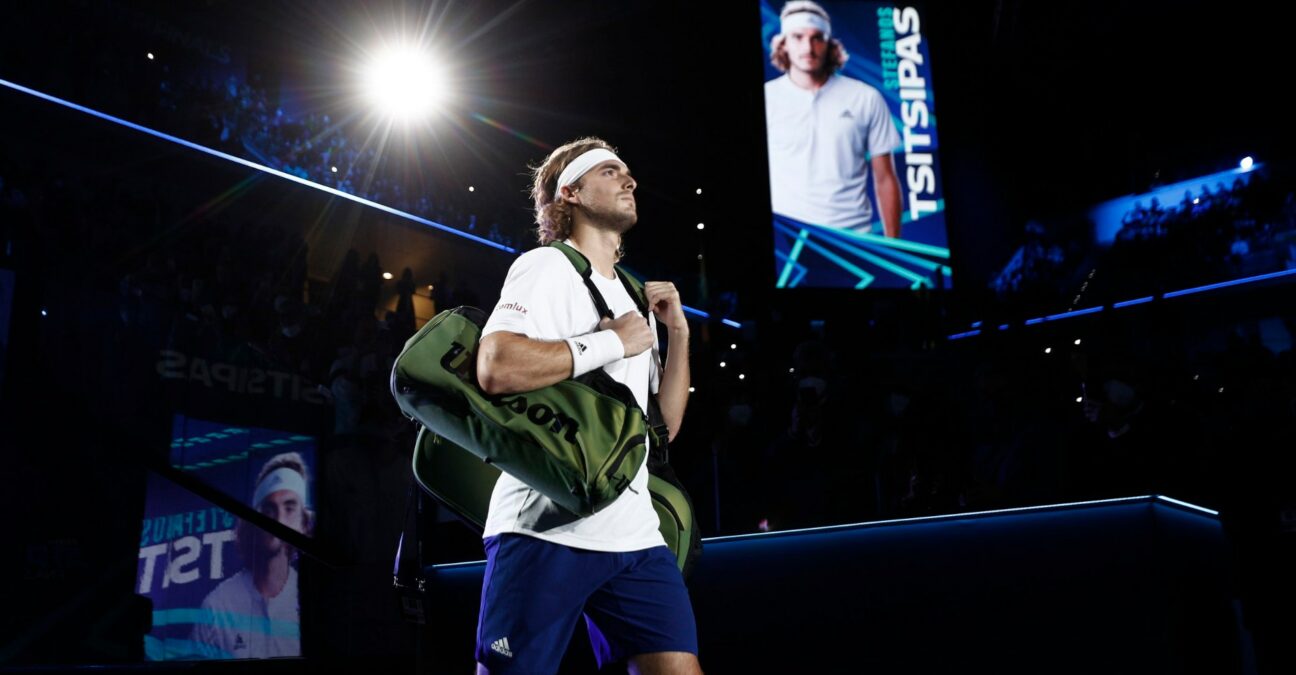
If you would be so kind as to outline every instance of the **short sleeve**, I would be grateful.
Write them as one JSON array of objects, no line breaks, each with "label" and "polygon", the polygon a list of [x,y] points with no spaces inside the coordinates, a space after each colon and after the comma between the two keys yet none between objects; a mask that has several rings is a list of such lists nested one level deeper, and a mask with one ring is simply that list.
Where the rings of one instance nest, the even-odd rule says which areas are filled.
[{"label": "short sleeve", "polygon": [[575,272],[570,263],[560,251],[546,247],[530,251],[519,257],[509,269],[499,298],[482,332],[482,336],[501,331],[523,334],[532,339],[560,339],[571,336],[565,334],[564,327],[570,323],[570,276]]},{"label": "short sleeve", "polygon": [[205,596],[200,606],[200,614],[202,620],[194,622],[191,632],[190,639],[194,652],[191,656],[211,659],[228,658],[233,655],[226,652],[220,631],[217,627],[218,621],[223,621],[224,617],[214,606],[213,599],[214,591]]},{"label": "short sleeve", "polygon": [[866,95],[866,109],[868,113],[865,118],[869,120],[869,128],[867,134],[868,144],[867,151],[870,158],[896,152],[901,148],[901,140],[885,100],[880,92],[870,89]]}]

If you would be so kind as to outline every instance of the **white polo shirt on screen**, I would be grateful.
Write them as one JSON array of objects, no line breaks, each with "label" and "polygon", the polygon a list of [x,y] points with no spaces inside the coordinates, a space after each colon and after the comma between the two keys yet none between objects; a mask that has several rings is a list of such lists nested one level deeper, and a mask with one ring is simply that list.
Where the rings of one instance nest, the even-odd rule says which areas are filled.
[{"label": "white polo shirt on screen", "polygon": [[870,158],[898,151],[902,143],[884,99],[878,90],[858,80],[834,74],[816,92],[797,87],[787,74],[765,83],[765,97],[772,204],[773,211],[800,221],[834,228],[867,231],[873,218],[873,208],[866,190]]},{"label": "white polo shirt on screen", "polygon": [[296,568],[289,567],[287,580],[277,597],[265,598],[256,588],[252,574],[244,568],[218,585],[202,600],[200,620],[195,622],[192,639],[207,658],[255,658],[301,656],[299,625],[298,578]]}]

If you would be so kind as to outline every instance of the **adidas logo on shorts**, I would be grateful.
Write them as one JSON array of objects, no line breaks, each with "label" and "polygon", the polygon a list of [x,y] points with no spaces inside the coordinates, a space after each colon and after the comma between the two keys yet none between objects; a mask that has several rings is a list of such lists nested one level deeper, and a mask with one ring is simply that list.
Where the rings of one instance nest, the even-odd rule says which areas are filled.
[{"label": "adidas logo on shorts", "polygon": [[496,641],[491,644],[491,650],[505,657],[512,658],[513,654],[510,649],[507,636]]}]

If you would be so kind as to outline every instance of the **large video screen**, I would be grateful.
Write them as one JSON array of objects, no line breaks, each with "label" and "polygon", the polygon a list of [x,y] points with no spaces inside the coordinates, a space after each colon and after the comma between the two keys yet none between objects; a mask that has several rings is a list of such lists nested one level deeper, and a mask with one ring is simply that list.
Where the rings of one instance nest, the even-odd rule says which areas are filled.
[{"label": "large video screen", "polygon": [[916,8],[870,2],[760,2],[765,63],[764,98],[777,288],[915,289],[952,287],[928,39],[923,32],[924,13]]},{"label": "large video screen", "polygon": [[[151,660],[234,659],[301,656],[296,550],[286,543],[156,474],[150,476],[141,533],[136,591],[153,600],[153,630],[145,639],[146,656]],[[315,438],[286,432],[237,426],[179,416],[174,419],[171,464],[244,501],[287,526],[310,535],[314,524],[311,496],[314,486]]]}]

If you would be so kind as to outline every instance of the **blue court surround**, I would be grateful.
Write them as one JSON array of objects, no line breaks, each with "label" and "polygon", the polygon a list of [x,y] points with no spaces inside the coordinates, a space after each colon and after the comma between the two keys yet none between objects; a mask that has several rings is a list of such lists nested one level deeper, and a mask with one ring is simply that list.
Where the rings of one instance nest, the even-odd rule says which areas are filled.
[{"label": "blue court surround", "polygon": [[[1166,497],[1147,496],[1038,507],[867,523],[709,539],[689,587],[698,621],[702,665],[709,672],[895,672],[1004,673],[1245,672],[1250,643],[1237,615],[1226,544],[1216,512]],[[476,562],[430,567],[438,649],[449,670],[462,670],[459,655],[470,657],[483,564]],[[562,672],[593,672],[586,646],[575,643]]]}]

